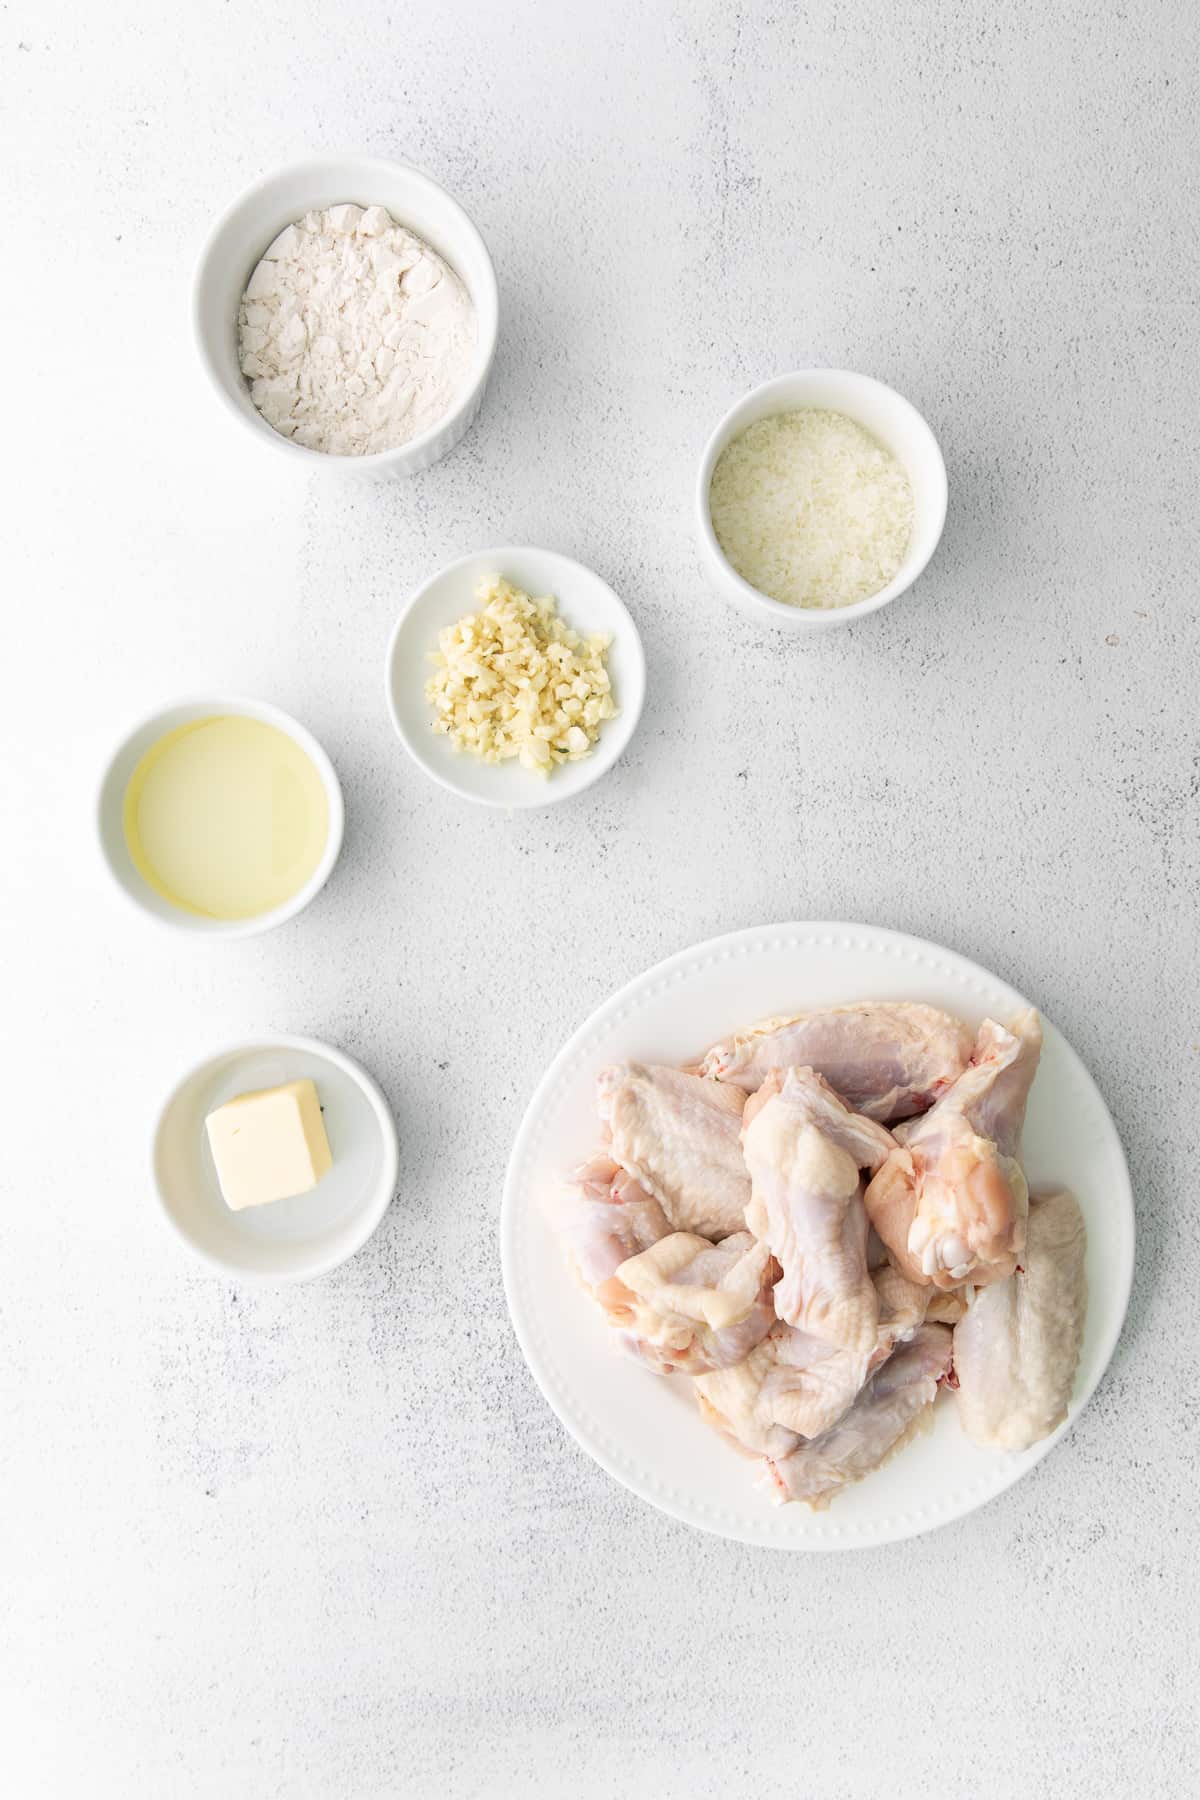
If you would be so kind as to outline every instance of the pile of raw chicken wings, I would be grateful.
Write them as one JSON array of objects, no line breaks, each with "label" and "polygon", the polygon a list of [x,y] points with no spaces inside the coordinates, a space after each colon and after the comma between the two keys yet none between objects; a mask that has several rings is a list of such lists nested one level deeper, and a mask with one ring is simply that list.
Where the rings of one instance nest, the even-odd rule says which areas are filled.
[{"label": "pile of raw chicken wings", "polygon": [[1086,1309],[1084,1224],[1075,1198],[1064,1190],[1031,1195],[1019,1158],[1021,1132],[1043,1041],[1039,1018],[1029,1010],[1006,1027],[988,1019],[975,1034],[960,1020],[922,1003],[854,1003],[767,1021],[714,1048],[689,1068],[623,1063],[600,1074],[597,1097],[602,1149],[572,1175],[553,1215],[579,1279],[602,1310],[620,1345],[656,1373],[690,1380],[702,1418],[757,1461],[775,1498],[824,1507],[839,1489],[873,1471],[928,1421],[940,1386],[954,1388],[962,1427],[979,1445],[1018,1451],[1050,1433],[1066,1418]]}]

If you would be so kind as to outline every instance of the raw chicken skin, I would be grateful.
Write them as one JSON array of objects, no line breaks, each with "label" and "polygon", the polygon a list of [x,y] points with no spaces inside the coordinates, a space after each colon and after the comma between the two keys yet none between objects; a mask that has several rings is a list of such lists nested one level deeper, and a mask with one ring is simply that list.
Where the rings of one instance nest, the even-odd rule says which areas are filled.
[{"label": "raw chicken skin", "polygon": [[760,1295],[771,1252],[748,1232],[734,1234],[715,1247],[699,1236],[677,1232],[622,1264],[616,1275],[640,1298],[659,1310],[672,1312],[719,1330],[739,1323],[749,1315]]},{"label": "raw chicken skin", "polygon": [[784,1456],[798,1445],[798,1435],[778,1422],[765,1387],[777,1363],[778,1334],[791,1328],[778,1326],[739,1363],[729,1368],[696,1377],[694,1385],[698,1406],[705,1421],[732,1439],[737,1446],[753,1454],[774,1457]]},{"label": "raw chicken skin", "polygon": [[658,1202],[606,1154],[601,1153],[572,1173],[566,1192],[556,1198],[551,1221],[560,1236],[583,1284],[594,1292],[613,1275],[624,1261],[670,1234],[671,1226]]},{"label": "raw chicken skin", "polygon": [[775,1366],[765,1384],[764,1403],[771,1408],[774,1419],[810,1440],[832,1427],[848,1411],[868,1378],[885,1362],[899,1343],[909,1340],[925,1320],[927,1303],[934,1291],[908,1282],[889,1266],[872,1274],[879,1314],[875,1342],[868,1354],[833,1349],[795,1329],[780,1327]]},{"label": "raw chicken skin", "polygon": [[659,1372],[698,1373],[737,1365],[766,1335],[774,1321],[770,1287],[777,1273],[767,1248],[743,1230],[715,1246],[693,1233],[673,1233],[624,1263],[597,1292],[611,1322],[620,1328],[622,1344]]},{"label": "raw chicken skin", "polygon": [[868,1232],[867,1261],[880,1299],[881,1323],[889,1304],[893,1313],[906,1313],[911,1311],[919,1299],[923,1310],[918,1321],[941,1322],[953,1325],[965,1314],[968,1294],[965,1289],[936,1290],[920,1281],[914,1282],[893,1266],[885,1245],[872,1224]]},{"label": "raw chicken skin", "polygon": [[871,1274],[878,1298],[880,1314],[879,1341],[890,1352],[897,1342],[910,1338],[927,1317],[929,1302],[935,1295],[928,1286],[913,1283],[887,1263]]},{"label": "raw chicken skin", "polygon": [[979,1290],[954,1335],[954,1361],[958,1384],[959,1417],[966,1432],[977,1444],[1014,1451],[1024,1450],[1056,1429],[1066,1417],[1077,1368],[1086,1311],[1085,1226],[1077,1201],[1069,1192],[1062,1191],[1030,1199],[1026,1244],[1018,1270],[1008,1279]]},{"label": "raw chicken skin", "polygon": [[769,1339],[774,1348],[774,1363],[764,1380],[760,1404],[774,1422],[801,1438],[816,1436],[843,1415],[852,1404],[867,1375],[875,1355],[835,1348],[804,1332],[780,1323]]},{"label": "raw chicken skin", "polygon": [[[804,1437],[816,1436],[848,1411],[876,1359],[834,1348],[779,1321],[762,1341],[738,1367],[699,1377],[694,1384],[702,1417],[748,1451],[769,1456],[785,1455]],[[881,1361],[892,1346],[877,1355]]]},{"label": "raw chicken skin", "polygon": [[702,1064],[704,1074],[754,1092],[772,1070],[805,1066],[818,1071],[854,1111],[883,1122],[907,1118],[928,1108],[958,1077],[971,1055],[971,1032],[962,1022],[931,1006],[900,1002],[865,1002],[819,1009],[787,1018],[769,1019],[710,1051]]},{"label": "raw chicken skin", "polygon": [[1038,1015],[1030,1008],[1009,1031],[989,1019],[981,1026],[971,1064],[927,1115],[896,1127],[897,1147],[866,1190],[866,1206],[871,1222],[900,1270],[910,1279],[948,1289],[967,1283],[981,1286],[1010,1276],[1024,1244],[1029,1191],[1017,1157],[1029,1090],[1040,1056],[1042,1036]]},{"label": "raw chicken skin", "polygon": [[[887,1264],[872,1275],[880,1309],[876,1343],[868,1356],[835,1348],[780,1322],[739,1367],[698,1378],[694,1384],[702,1416],[749,1451],[774,1456],[786,1454],[800,1438],[814,1438],[832,1427],[850,1409],[865,1381],[891,1355],[897,1344],[909,1340],[925,1320],[927,1304],[947,1302],[953,1298],[907,1281]],[[959,1300],[955,1317],[965,1312],[965,1303]]]},{"label": "raw chicken skin", "polygon": [[867,1219],[862,1198],[860,1167],[878,1168],[894,1145],[885,1127],[850,1111],[819,1075],[810,1069],[772,1070],[746,1107],[742,1146],[753,1187],[745,1223],[769,1246],[784,1272],[774,1294],[777,1316],[833,1348],[869,1355],[877,1341],[878,1305],[866,1261]]},{"label": "raw chicken skin", "polygon": [[817,1511],[824,1508],[841,1488],[874,1471],[931,1410],[939,1382],[947,1376],[951,1363],[952,1334],[946,1325],[922,1325],[910,1342],[901,1345],[868,1382],[847,1414],[832,1428],[813,1440],[801,1443],[786,1457],[769,1460],[768,1467],[779,1501],[804,1500]]},{"label": "raw chicken skin", "polygon": [[740,1125],[746,1095],[739,1087],[719,1084],[676,1069],[630,1063],[606,1069],[598,1080],[598,1109],[610,1132],[612,1157],[659,1201],[673,1228],[717,1240],[745,1228],[744,1210],[751,1194],[740,1146]]},{"label": "raw chicken skin", "polygon": [[970,1297],[976,1290],[965,1287],[946,1290],[930,1288],[924,1290],[929,1297],[925,1316],[926,1322],[933,1323],[938,1322],[954,1326],[966,1315]]}]

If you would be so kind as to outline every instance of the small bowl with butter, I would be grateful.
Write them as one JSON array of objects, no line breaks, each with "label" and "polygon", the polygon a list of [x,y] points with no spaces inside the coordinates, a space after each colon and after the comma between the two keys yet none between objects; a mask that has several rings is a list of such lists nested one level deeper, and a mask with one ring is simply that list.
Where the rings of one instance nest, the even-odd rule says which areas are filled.
[{"label": "small bowl with butter", "polygon": [[154,1133],[152,1163],[154,1189],[166,1223],[193,1253],[220,1273],[243,1280],[281,1282],[310,1279],[329,1272],[358,1251],[381,1222],[396,1188],[398,1156],[397,1132],[388,1104],[374,1080],[345,1053],[312,1039],[278,1035],[238,1043],[207,1058],[179,1081],[161,1108]]},{"label": "small bowl with butter", "polygon": [[169,927],[211,937],[237,938],[257,934],[293,918],[319,893],[336,863],[342,841],[344,813],[340,784],[327,754],[304,727],[274,706],[254,700],[219,697],[184,699],[145,718],[121,742],[104,771],[97,801],[97,828],[103,857],[119,891],[145,915]]}]

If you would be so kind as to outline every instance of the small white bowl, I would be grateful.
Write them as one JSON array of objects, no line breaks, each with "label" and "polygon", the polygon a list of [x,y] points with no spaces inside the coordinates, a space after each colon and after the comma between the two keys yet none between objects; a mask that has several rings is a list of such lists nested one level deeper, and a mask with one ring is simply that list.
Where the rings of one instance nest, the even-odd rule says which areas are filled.
[{"label": "small white bowl", "polygon": [[[399,1146],[393,1116],[378,1085],[358,1064],[337,1049],[305,1037],[280,1036],[255,1039],[230,1046],[201,1062],[175,1086],[156,1117],[151,1161],[154,1189],[166,1223],[195,1255],[222,1274],[254,1282],[297,1282],[325,1274],[355,1254],[378,1227],[396,1190]],[[205,1129],[206,1115],[235,1096],[306,1077],[315,1081],[334,1163],[315,1189],[293,1198],[236,1212],[229,1209],[222,1196]]]},{"label": "small white bowl", "polygon": [[[227,209],[212,231],[198,264],[193,299],[193,325],[201,361],[225,407],[263,443],[292,459],[297,468],[323,468],[342,474],[414,474],[444,458],[462,439],[479,411],[494,356],[498,331],[498,295],[493,266],[482,237],[462,207],[431,178],[411,165],[368,157],[345,155],[316,158],[286,167],[258,181]],[[435,427],[397,448],[362,456],[337,456],[299,445],[275,431],[255,408],[238,359],[237,328],[240,301],[247,282],[264,251],[283,228],[308,212],[341,204],[380,205],[439,252],[461,278],[475,303],[477,338],[472,366],[457,404]]]},{"label": "small white bowl", "polygon": [[[325,751],[301,724],[274,706],[254,700],[219,696],[186,698],[151,714],[131,730],[111,756],[100,782],[97,803],[97,824],[100,848],[107,867],[121,893],[145,915],[168,927],[209,938],[244,938],[272,929],[297,915],[324,886],[339,856],[344,831],[344,805],[338,777]],[[262,914],[231,921],[211,919],[173,905],[146,882],[134,864],[124,832],[124,796],[139,761],[159,739],[180,726],[202,719],[229,715],[247,717],[272,726],[291,737],[312,762],[321,779],[328,805],[328,836],[322,857],[308,882],[286,902]]]},{"label": "small white bowl", "polygon": [[[714,589],[750,618],[784,629],[804,632],[848,624],[888,604],[911,586],[931,559],[942,534],[947,506],[947,480],[943,457],[931,429],[914,407],[893,389],[871,377],[839,370],[805,370],[777,377],[752,390],[727,413],[710,438],[701,461],[695,497],[697,530],[705,571]],[[850,605],[836,608],[799,608],[769,597],[744,580],[726,559],[712,527],[709,493],[714,469],[723,450],[736,435],[766,416],[802,408],[828,409],[854,419],[880,441],[905,468],[912,486],[914,517],[909,549],[895,577],[880,591]]]},{"label": "small white bowl", "polygon": [[[620,757],[635,732],[645,696],[645,663],[641,640],[630,614],[612,589],[590,569],[559,553],[530,547],[508,547],[475,552],[448,565],[417,591],[397,621],[388,648],[385,673],[386,701],[396,731],[414,761],[438,784],[471,801],[508,809],[544,807],[571,798],[598,780]],[[561,619],[580,634],[606,633],[610,640],[607,664],[619,713],[602,725],[598,741],[587,758],[558,765],[547,777],[522,768],[516,760],[490,766],[453,747],[448,738],[433,732],[434,712],[424,692],[439,631],[476,609],[475,589],[480,580],[497,573],[535,597],[554,596]]]}]

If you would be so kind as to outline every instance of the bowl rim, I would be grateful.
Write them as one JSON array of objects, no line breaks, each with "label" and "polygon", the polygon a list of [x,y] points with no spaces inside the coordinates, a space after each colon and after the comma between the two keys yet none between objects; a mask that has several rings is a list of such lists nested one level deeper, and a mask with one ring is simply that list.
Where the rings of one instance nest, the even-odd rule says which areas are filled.
[{"label": "bowl rim", "polygon": [[[620,595],[598,571],[562,552],[534,545],[511,545],[476,549],[439,566],[405,601],[390,634],[384,662],[385,701],[394,730],[413,762],[436,784],[463,800],[504,811],[533,811],[569,801],[586,792],[618,762],[635,735],[644,705],[646,685],[646,658],[638,627]],[[544,557],[568,570],[579,571],[606,589],[627,627],[621,639],[622,652],[631,658],[636,686],[635,703],[627,705],[623,693],[617,717],[607,722],[589,761],[581,765],[585,772],[568,791],[554,792],[554,775],[539,780],[539,790],[519,798],[474,792],[433,764],[406,730],[396,703],[394,672],[401,637],[411,614],[436,582],[484,559],[493,560],[502,574],[505,558]],[[605,740],[613,727],[622,727],[605,747]],[[564,598],[556,582],[555,600]]]},{"label": "bowl rim", "polygon": [[[340,855],[344,836],[345,811],[343,792],[334,765],[320,743],[300,722],[272,703],[243,696],[188,694],[153,709],[128,727],[105,760],[94,793],[93,818],[101,859],[114,887],[138,915],[166,929],[201,939],[230,941],[255,936],[288,922],[310,904],[327,882]],[[306,883],[291,898],[266,912],[238,920],[214,920],[173,907],[168,914],[150,906],[119,876],[109,852],[104,823],[106,797],[119,763],[135,738],[161,724],[160,736],[176,727],[163,723],[170,714],[202,708],[204,717],[232,716],[253,718],[283,731],[305,752],[321,777],[329,814],[327,838],[320,860]],[[128,777],[120,795],[122,808]]]},{"label": "bowl rim", "polygon": [[[460,202],[426,170],[405,160],[345,153],[311,156],[280,165],[264,174],[228,203],[209,229],[196,262],[192,282],[190,311],[193,339],[202,365],[224,408],[259,442],[271,442],[278,451],[342,473],[383,469],[418,457],[466,416],[476,404],[488,380],[496,352],[499,328],[499,297],[494,265],[483,236]],[[455,264],[450,265],[469,290],[475,308],[479,346],[487,345],[478,370],[453,407],[425,431],[401,445],[359,456],[337,456],[297,443],[275,431],[255,409],[253,418],[237,405],[215,363],[201,316],[201,289],[217,240],[238,214],[282,178],[327,171],[342,165],[364,171],[401,172],[429,190],[435,201],[451,211],[480,257],[480,293]]]},{"label": "bowl rim", "polygon": [[[694,498],[696,524],[702,547],[742,603],[763,613],[773,623],[800,630],[824,628],[836,624],[851,623],[887,605],[908,590],[922,574],[935,553],[943,535],[948,503],[948,481],[943,453],[931,426],[911,401],[879,378],[843,368],[806,367],[771,377],[745,392],[723,415],[707,439],[700,463]],[[934,526],[926,552],[907,573],[902,570],[880,591],[843,607],[799,608],[773,598],[746,581],[727,559],[713,528],[709,504],[712,474],[720,454],[736,434],[733,423],[744,409],[797,381],[839,381],[851,388],[871,391],[906,416],[930,452],[937,491],[931,522]],[[783,404],[779,410],[800,410]]]},{"label": "bowl rim", "polygon": [[[197,1060],[175,1080],[155,1112],[150,1142],[149,1165],[151,1187],[158,1213],[176,1240],[214,1271],[245,1283],[266,1286],[298,1283],[326,1275],[358,1253],[380,1225],[395,1195],[399,1170],[399,1139],[394,1114],[379,1084],[359,1062],[331,1044],[305,1035],[263,1033],[222,1045]],[[187,1085],[212,1064],[233,1057],[267,1049],[299,1051],[325,1059],[358,1085],[371,1107],[382,1139],[383,1163],[378,1180],[359,1213],[347,1249],[326,1256],[301,1269],[273,1271],[245,1267],[198,1243],[183,1227],[170,1208],[159,1172],[159,1147],[169,1111]]]}]

